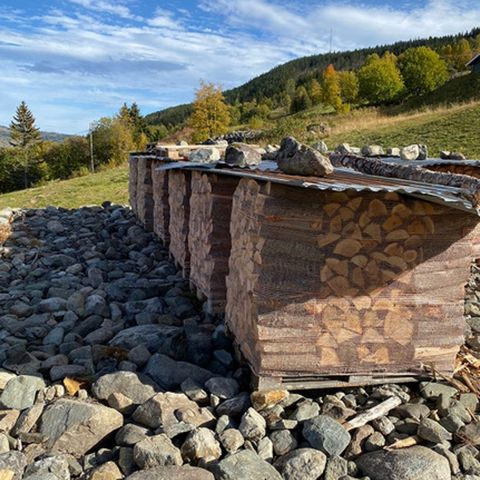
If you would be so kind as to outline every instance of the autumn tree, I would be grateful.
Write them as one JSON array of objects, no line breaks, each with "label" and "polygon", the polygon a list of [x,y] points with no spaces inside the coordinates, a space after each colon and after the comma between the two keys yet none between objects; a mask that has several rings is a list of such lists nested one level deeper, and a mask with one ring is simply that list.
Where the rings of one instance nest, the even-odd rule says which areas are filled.
[{"label": "autumn tree", "polygon": [[303,110],[310,108],[312,104],[311,100],[305,87],[301,86],[296,89],[295,95],[292,100],[290,107],[290,113],[296,113]]},{"label": "autumn tree", "polygon": [[340,85],[341,98],[344,103],[353,103],[357,101],[359,92],[359,84],[357,74],[353,71],[345,71],[341,72],[338,72],[339,85]]},{"label": "autumn tree", "polygon": [[333,65],[329,64],[325,70],[323,75],[322,92],[322,99],[325,104],[333,107],[336,111],[340,110],[342,103],[340,86],[338,73],[336,71]]},{"label": "autumn tree", "polygon": [[137,104],[134,101],[129,108],[125,102],[121,107],[117,116],[117,119],[124,124],[124,126],[130,129],[132,133],[132,137],[137,149],[142,149],[146,144],[148,140],[147,128],[143,117]]},{"label": "autumn tree", "polygon": [[419,95],[433,91],[447,81],[449,77],[445,61],[441,59],[438,53],[428,47],[420,47],[407,49],[399,58],[399,66],[407,92],[413,95]]},{"label": "autumn tree", "polygon": [[211,137],[215,137],[225,133],[230,122],[229,109],[225,102],[223,94],[220,87],[212,83],[206,83],[201,81],[200,87],[196,92],[196,97],[193,106],[193,112],[189,120],[190,126],[194,129],[193,140],[199,142],[206,140]]},{"label": "autumn tree", "polygon": [[375,104],[391,102],[397,98],[405,87],[399,70],[396,63],[396,57],[388,52],[381,57],[377,54],[373,54],[368,57],[365,63],[358,71],[359,89],[360,96],[371,103]]},{"label": "autumn tree", "polygon": [[462,71],[466,70],[466,65],[471,59],[473,55],[472,49],[470,44],[468,40],[463,38],[454,43],[452,47],[452,66],[458,71]]}]

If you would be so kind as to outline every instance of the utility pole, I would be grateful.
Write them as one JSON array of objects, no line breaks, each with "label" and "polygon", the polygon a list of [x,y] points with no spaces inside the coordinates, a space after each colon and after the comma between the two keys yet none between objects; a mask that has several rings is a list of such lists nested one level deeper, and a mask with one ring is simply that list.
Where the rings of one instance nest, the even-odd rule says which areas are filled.
[{"label": "utility pole", "polygon": [[91,167],[91,171],[93,174],[95,170],[94,157],[94,150],[93,135],[94,123],[90,123],[89,140],[90,138],[90,155]]}]

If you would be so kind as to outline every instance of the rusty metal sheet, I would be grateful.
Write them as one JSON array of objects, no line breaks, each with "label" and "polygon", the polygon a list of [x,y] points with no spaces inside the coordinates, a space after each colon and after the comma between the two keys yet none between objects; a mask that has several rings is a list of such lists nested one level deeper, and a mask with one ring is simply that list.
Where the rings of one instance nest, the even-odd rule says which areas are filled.
[{"label": "rusty metal sheet", "polygon": [[313,177],[286,175],[278,170],[276,162],[264,161],[256,170],[227,167],[223,164],[205,164],[186,162],[176,162],[168,163],[157,168],[164,170],[183,168],[191,170],[199,170],[227,175],[250,178],[261,181],[265,181],[297,187],[321,190],[342,191],[351,190],[359,192],[393,192],[427,200],[436,203],[475,214],[480,216],[476,206],[468,191],[460,188],[395,178],[391,178],[369,175],[345,167],[335,167],[334,173],[325,177]]}]

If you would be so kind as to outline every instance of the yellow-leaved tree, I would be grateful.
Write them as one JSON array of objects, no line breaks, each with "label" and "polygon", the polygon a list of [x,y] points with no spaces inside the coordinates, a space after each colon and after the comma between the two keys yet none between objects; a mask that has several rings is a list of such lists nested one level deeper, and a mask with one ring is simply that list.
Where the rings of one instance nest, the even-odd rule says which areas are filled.
[{"label": "yellow-leaved tree", "polygon": [[194,129],[193,138],[193,142],[200,142],[226,133],[230,120],[230,116],[229,109],[225,102],[223,94],[220,87],[212,83],[207,83],[201,80],[200,86],[196,91],[196,97],[193,106],[193,111],[189,121],[190,126]]}]

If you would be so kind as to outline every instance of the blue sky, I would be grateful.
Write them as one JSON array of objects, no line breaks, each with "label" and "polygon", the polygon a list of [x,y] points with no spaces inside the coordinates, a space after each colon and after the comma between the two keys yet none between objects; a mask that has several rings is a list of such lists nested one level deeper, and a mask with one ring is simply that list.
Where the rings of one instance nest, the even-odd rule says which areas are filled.
[{"label": "blue sky", "polygon": [[200,79],[217,82],[226,89],[236,86],[276,65],[300,56],[329,51],[329,37],[332,29],[334,50],[342,50],[387,43],[398,40],[461,32],[480,25],[480,3],[476,0],[363,1],[345,0],[290,1],[276,0],[173,0],[169,1],[139,0],[0,0],[0,124],[8,125],[18,103],[23,99],[29,104],[41,129],[80,134],[87,129],[90,121],[115,113],[123,102],[138,102],[143,114],[191,100]]}]

